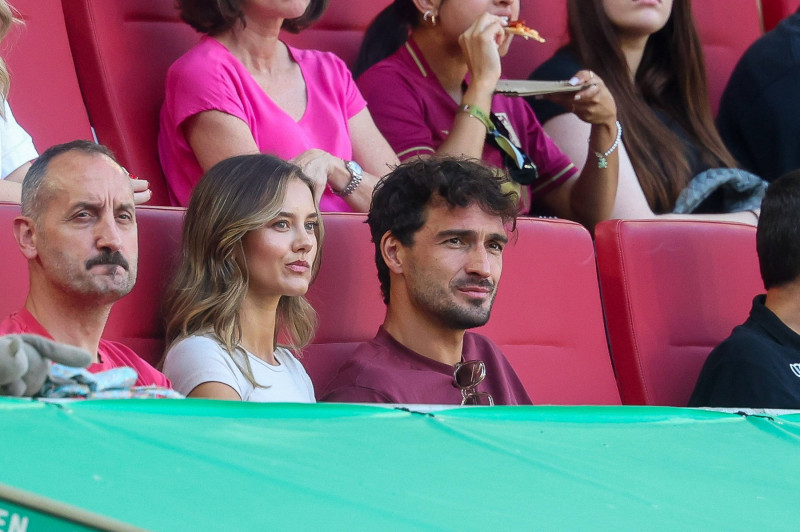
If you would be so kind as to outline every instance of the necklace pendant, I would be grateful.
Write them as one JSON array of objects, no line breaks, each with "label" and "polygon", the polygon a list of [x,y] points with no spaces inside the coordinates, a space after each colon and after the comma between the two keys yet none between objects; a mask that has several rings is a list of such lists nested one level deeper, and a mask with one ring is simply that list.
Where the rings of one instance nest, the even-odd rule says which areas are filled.
[{"label": "necklace pendant", "polygon": [[604,169],[608,168],[608,163],[606,157],[602,156],[601,155],[598,159],[597,167],[600,169]]}]

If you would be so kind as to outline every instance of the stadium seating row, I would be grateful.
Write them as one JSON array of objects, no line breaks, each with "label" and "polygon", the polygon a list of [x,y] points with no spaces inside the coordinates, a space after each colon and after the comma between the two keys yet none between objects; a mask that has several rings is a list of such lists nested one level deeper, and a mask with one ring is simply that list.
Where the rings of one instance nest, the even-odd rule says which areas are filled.
[{"label": "stadium seating row", "polygon": [[[58,142],[80,138],[92,138],[93,130],[98,140],[112,148],[123,165],[151,183],[153,205],[169,204],[156,149],[156,136],[165,75],[169,64],[199,39],[196,33],[178,19],[173,0],[12,0],[27,25],[16,29],[3,43],[0,52],[7,59],[13,79],[10,100],[19,122],[32,134],[40,151]],[[764,22],[772,25],[800,4],[800,0],[692,0],[707,60],[713,109],[739,56],[762,32],[761,6],[763,2]],[[297,35],[286,35],[286,40],[293,45],[334,51],[352,66],[362,35],[369,22],[390,0],[331,0],[328,10],[313,27]],[[540,30],[547,39],[547,44],[516,42],[505,60],[505,74],[512,78],[524,77],[566,41],[566,17],[564,0],[522,0],[521,18]]]},{"label": "stadium seating row", "polygon": [[[730,224],[607,222],[597,230],[597,262],[589,235],[575,224],[553,221],[524,221],[520,227],[520,243],[509,251],[503,285],[494,315],[486,331],[506,352],[537,403],[570,404],[616,404],[620,399],[627,404],[684,404],[705,353],[745,317],[750,297],[760,290],[750,229]],[[165,72],[170,63],[197,40],[197,35],[178,19],[171,0],[12,0],[26,24],[7,37],[0,50],[12,73],[11,101],[19,121],[33,134],[38,149],[74,138],[96,138],[111,147],[131,171],[150,180],[156,205],[166,203],[166,191],[157,158],[155,140]],[[310,295],[322,318],[322,327],[304,359],[319,389],[351,346],[372,336],[383,315],[367,233],[359,215],[328,215],[329,240],[324,268]],[[134,293],[117,306],[108,325],[108,336],[125,342],[152,360],[164,349],[158,299],[164,275],[177,251],[182,210],[150,208],[141,210],[141,280]],[[738,56],[761,32],[758,0],[693,0],[709,66],[712,99],[715,103]],[[365,26],[390,0],[331,1],[328,11],[314,27],[286,40],[297,46],[332,50],[352,65]],[[508,77],[522,77],[566,40],[564,1],[523,0],[521,16],[548,38],[547,44],[515,43],[505,63]],[[7,290],[4,314],[23,304],[26,273],[22,258],[10,251],[2,258]],[[765,29],[796,8],[799,0],[762,0]],[[13,248],[7,229],[15,208],[4,206],[0,223],[0,240]],[[606,338],[610,342],[619,388],[615,384]],[[602,304],[595,268],[600,265]]]},{"label": "stadium seating row", "polygon": [[[478,331],[492,338],[507,355],[535,404],[636,404],[685,406],[707,353],[747,317],[752,297],[762,290],[755,251],[755,229],[751,226],[718,222],[659,221],[607,221],[596,229],[596,250],[589,233],[582,226],[563,220],[520,219],[517,235],[506,249],[503,274],[491,319]],[[320,329],[302,359],[319,393],[356,344],[373,338],[385,312],[375,271],[373,249],[363,214],[326,214],[322,268],[308,295],[320,317]],[[138,281],[132,293],[114,305],[104,337],[125,343],[151,362],[158,362],[164,348],[161,296],[179,252],[183,208],[145,207],[138,210],[140,251]],[[27,266],[17,249],[9,228],[20,207],[0,203],[0,270],[3,274],[3,297],[0,301],[0,317],[22,307],[27,291]]]}]

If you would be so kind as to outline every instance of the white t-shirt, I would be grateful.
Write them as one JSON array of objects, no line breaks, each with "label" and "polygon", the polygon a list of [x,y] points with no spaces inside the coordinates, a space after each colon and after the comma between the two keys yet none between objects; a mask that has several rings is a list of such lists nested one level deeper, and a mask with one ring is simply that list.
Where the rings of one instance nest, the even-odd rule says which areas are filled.
[{"label": "white t-shirt", "polygon": [[0,118],[0,178],[4,179],[12,172],[24,164],[36,158],[38,155],[29,134],[17,123],[12,113],[7,100],[4,106],[5,119]]},{"label": "white t-shirt", "polygon": [[[229,353],[225,349],[212,335],[195,335],[184,339],[173,346],[166,355],[163,371],[171,381],[174,389],[185,395],[189,394],[195,387],[206,382],[219,382],[227,385],[234,389],[244,401],[255,402],[294,402],[311,403],[315,402],[313,385],[301,363],[285,348],[275,348],[274,355],[280,365],[273,366],[247,351],[247,355],[255,381],[262,387],[254,387],[239,369]],[[238,351],[235,355],[240,365],[244,366],[244,357]]]}]

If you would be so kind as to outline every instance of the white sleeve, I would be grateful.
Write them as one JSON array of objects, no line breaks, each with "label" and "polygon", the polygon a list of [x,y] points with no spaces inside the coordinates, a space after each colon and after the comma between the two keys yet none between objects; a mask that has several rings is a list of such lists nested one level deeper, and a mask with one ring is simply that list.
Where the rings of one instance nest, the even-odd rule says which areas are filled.
[{"label": "white sleeve", "polygon": [[176,344],[168,351],[165,359],[163,371],[173,384],[173,388],[184,395],[188,395],[192,390],[201,384],[208,382],[219,382],[227,385],[234,389],[243,400],[246,396],[246,392],[237,376],[241,374],[236,368],[230,356],[216,340],[203,336],[192,336],[182,340]]},{"label": "white sleeve", "polygon": [[4,105],[5,118],[0,120],[0,178],[4,179],[12,172],[24,164],[36,158],[38,155],[29,134],[16,122],[7,100]]}]

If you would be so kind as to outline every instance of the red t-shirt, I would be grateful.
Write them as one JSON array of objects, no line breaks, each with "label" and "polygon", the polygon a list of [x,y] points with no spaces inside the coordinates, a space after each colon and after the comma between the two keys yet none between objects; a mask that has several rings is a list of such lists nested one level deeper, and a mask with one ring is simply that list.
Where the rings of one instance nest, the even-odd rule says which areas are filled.
[{"label": "red t-shirt", "polygon": [[[155,385],[166,388],[173,388],[170,382],[164,375],[142,359],[128,347],[119,343],[101,339],[99,344],[98,353],[100,361],[89,366],[87,371],[94,373],[125,366],[133,368],[139,374],[135,386],[141,386]],[[52,340],[52,337],[36,319],[24,308],[8,316],[0,324],[0,335],[27,333],[38,335]]]}]

